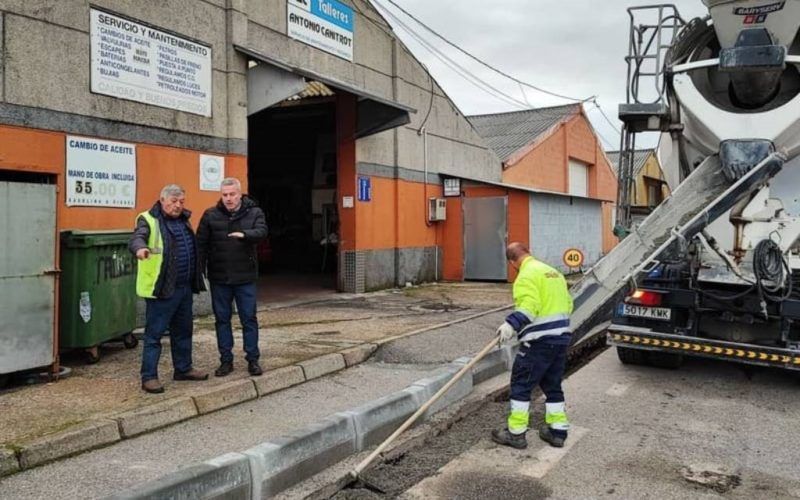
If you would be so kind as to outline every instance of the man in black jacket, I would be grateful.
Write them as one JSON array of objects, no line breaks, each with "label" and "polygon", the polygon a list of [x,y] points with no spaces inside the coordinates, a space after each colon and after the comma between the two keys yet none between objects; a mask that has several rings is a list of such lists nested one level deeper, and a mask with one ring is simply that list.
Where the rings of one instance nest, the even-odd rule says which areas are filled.
[{"label": "man in black jacket", "polygon": [[267,227],[264,214],[254,200],[242,194],[240,181],[235,178],[226,178],[221,183],[221,198],[217,205],[206,210],[200,221],[197,236],[201,269],[206,269],[210,284],[216,331],[221,364],[214,374],[220,378],[233,372],[233,336],[231,324],[232,304],[235,300],[243,331],[243,341],[249,373],[255,376],[263,373],[259,364],[258,327],[256,312],[256,282],[258,277],[257,254],[256,248],[259,241],[267,237]]}]

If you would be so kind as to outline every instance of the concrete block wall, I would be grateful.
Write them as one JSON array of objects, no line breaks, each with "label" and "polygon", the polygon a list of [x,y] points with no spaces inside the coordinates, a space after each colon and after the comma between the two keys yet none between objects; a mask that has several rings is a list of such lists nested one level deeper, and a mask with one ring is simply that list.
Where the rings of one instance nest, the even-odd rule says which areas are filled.
[{"label": "concrete block wall", "polygon": [[565,250],[572,247],[580,249],[584,253],[585,261],[584,268],[592,265],[603,255],[603,213],[600,201],[564,196],[537,194],[530,194],[530,241],[532,252],[537,258],[562,271],[569,270],[563,265],[562,258]]}]

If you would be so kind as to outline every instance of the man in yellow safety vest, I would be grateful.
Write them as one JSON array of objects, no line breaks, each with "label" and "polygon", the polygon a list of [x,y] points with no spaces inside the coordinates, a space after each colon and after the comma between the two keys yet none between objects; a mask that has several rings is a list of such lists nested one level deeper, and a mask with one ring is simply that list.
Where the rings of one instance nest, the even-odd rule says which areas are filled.
[{"label": "man in yellow safety vest", "polygon": [[545,410],[545,422],[539,429],[539,438],[556,447],[563,447],[569,427],[561,384],[566,362],[566,356],[571,337],[569,317],[573,309],[573,302],[563,275],[552,267],[533,258],[527,248],[521,243],[515,242],[508,245],[506,255],[508,260],[518,273],[513,285],[513,297],[515,309],[498,329],[498,334],[501,344],[516,339],[521,343],[512,368],[510,391],[510,411],[505,429],[492,431],[492,439],[497,443],[521,449],[527,447],[526,433],[528,429],[530,400],[533,388],[539,385],[546,396]]},{"label": "man in yellow safety vest", "polygon": [[161,337],[169,330],[174,380],[190,381],[207,380],[208,374],[192,368],[192,339],[193,323],[192,312],[193,294],[205,289],[199,268],[195,235],[189,222],[190,212],[184,208],[185,193],[182,187],[173,184],[163,187],[159,200],[150,210],[140,213],[136,220],[136,227],[129,243],[129,249],[138,259],[136,288],[138,295],[146,299],[146,322],[143,346],[141,371],[142,389],[149,393],[161,393],[165,391],[158,379],[157,369],[161,351]]}]

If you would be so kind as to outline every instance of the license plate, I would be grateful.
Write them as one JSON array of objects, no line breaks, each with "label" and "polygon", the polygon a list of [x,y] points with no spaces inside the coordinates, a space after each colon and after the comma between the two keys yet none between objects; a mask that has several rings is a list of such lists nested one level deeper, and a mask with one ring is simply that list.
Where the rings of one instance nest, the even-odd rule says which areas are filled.
[{"label": "license plate", "polygon": [[622,304],[621,313],[626,316],[668,321],[671,320],[671,309],[667,308],[649,307],[640,306],[636,305]]}]

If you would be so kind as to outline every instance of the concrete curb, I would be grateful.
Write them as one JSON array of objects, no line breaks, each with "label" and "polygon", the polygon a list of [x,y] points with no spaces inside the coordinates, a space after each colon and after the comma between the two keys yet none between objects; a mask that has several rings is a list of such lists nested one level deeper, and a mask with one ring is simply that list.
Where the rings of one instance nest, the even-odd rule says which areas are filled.
[{"label": "concrete curb", "polygon": [[118,424],[121,437],[125,439],[191,418],[198,416],[198,410],[193,397],[183,397],[172,400],[167,400],[156,404],[132,411],[123,413],[115,417]]},{"label": "concrete curb", "polygon": [[[250,461],[251,499],[268,498],[314,475],[349,456],[380,443],[460,370],[472,358],[461,358],[444,367],[432,376],[414,382],[407,388],[380,398],[351,410],[334,414],[319,422],[294,432],[288,436],[271,440],[242,452]],[[422,417],[421,421],[428,419],[432,414],[468,396],[474,390],[473,377],[484,380],[491,378],[489,374],[499,374],[505,372],[512,349],[502,348],[493,351],[464,377]],[[186,472],[190,467],[129,491],[118,498],[133,499],[151,499],[172,498],[176,484],[184,484],[192,479]],[[217,492],[207,488],[202,490],[202,499],[243,498],[229,496],[228,490]],[[205,475],[199,475],[196,480],[203,483]],[[187,488],[194,488],[190,483]]]},{"label": "concrete curb", "polygon": [[189,466],[136,489],[127,491],[107,498],[117,500],[126,500],[147,498],[153,500],[192,500],[202,498],[223,498],[227,500],[249,500],[252,496],[252,482],[248,458],[242,454],[230,453],[202,463]]},{"label": "concrete curb", "polygon": [[16,454],[13,450],[6,448],[0,448],[0,478],[6,475],[9,475],[19,471],[19,462]]},{"label": "concrete curb", "polygon": [[262,376],[253,379],[258,393],[259,397],[291,387],[305,382],[306,381],[302,367],[294,365],[265,372]]},{"label": "concrete curb", "polygon": [[344,356],[340,353],[332,353],[302,361],[296,364],[303,368],[306,381],[311,380],[345,369],[346,365]]},{"label": "concrete curb", "polygon": [[[13,474],[42,464],[102,447],[202,415],[248,401],[354,366],[367,360],[381,346],[397,340],[442,328],[508,309],[513,306],[505,306],[481,312],[462,318],[352,347],[339,352],[332,353],[301,361],[292,365],[269,371],[259,377],[243,379],[215,387],[198,394],[167,400],[134,410],[93,420],[59,433],[45,435],[28,442],[8,443],[11,448],[0,448],[0,476]],[[417,398],[424,398],[416,391]],[[450,392],[458,390],[459,385]]]},{"label": "concrete curb", "polygon": [[244,402],[257,399],[258,395],[253,380],[248,378],[234,381],[220,385],[200,395],[192,396],[199,414],[205,414]]},{"label": "concrete curb", "polygon": [[87,450],[108,445],[121,440],[118,424],[113,420],[98,420],[81,425],[64,432],[39,438],[21,446],[19,454],[19,464],[21,469],[26,469],[49,462],[56,459],[80,453]]}]

